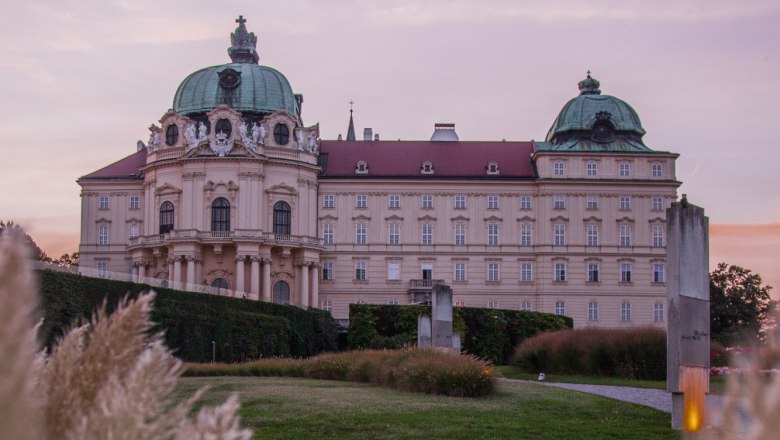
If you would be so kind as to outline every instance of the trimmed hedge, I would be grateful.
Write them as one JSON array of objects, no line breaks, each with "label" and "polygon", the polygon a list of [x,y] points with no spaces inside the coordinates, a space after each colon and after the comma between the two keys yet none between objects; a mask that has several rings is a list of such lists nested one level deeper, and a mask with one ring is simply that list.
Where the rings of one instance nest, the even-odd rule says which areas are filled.
[{"label": "trimmed hedge", "polygon": [[666,380],[666,333],[663,329],[652,327],[628,329],[580,329],[541,334],[523,341],[518,347],[511,361],[512,365],[533,373],[541,372],[560,374],[574,374],[619,377],[630,379],[651,380]]},{"label": "trimmed hedge", "polygon": [[[154,287],[157,293],[151,318],[165,334],[165,341],[177,357],[189,362],[211,361],[213,340],[216,344],[216,359],[222,362],[231,363],[272,356],[308,357],[323,352],[336,350],[338,325],[328,312],[312,308],[305,310],[291,306]],[[46,347],[50,347],[74,322],[89,319],[104,302],[109,313],[115,309],[119,301],[126,296],[133,298],[153,288],[144,284],[85,277],[75,274],[43,270],[38,272],[44,319],[41,331]]]},{"label": "trimmed hedge", "polygon": [[[512,310],[453,307],[453,330],[461,334],[461,343],[463,351],[498,364],[506,364],[520,341],[539,333],[572,328],[573,322],[571,318],[545,313]],[[351,304],[348,342],[351,349],[393,349],[417,345],[417,325],[418,315],[431,315],[431,307],[419,305],[379,305]]]}]

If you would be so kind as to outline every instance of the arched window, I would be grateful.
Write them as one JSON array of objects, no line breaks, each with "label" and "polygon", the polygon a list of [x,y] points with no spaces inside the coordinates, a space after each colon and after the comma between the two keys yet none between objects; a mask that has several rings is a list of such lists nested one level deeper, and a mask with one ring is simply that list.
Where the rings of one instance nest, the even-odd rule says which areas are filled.
[{"label": "arched window", "polygon": [[230,231],[230,203],[224,198],[221,197],[214,200],[212,204],[212,214],[211,231]]},{"label": "arched window", "polygon": [[160,222],[159,233],[163,234],[173,230],[174,222],[174,207],[171,202],[165,201],[160,207]]},{"label": "arched window", "polygon": [[279,281],[273,285],[273,302],[279,304],[290,304],[290,288],[288,284],[284,281]]},{"label": "arched window", "polygon": [[215,129],[217,134],[221,133],[225,134],[228,139],[232,132],[232,125],[228,119],[219,119],[216,124]]},{"label": "arched window", "polygon": [[275,142],[279,145],[286,145],[289,141],[289,129],[286,124],[281,123],[277,123],[274,128],[274,136]]},{"label": "arched window", "polygon": [[274,234],[287,235],[291,235],[291,210],[289,204],[283,201],[279,201],[274,205],[273,218],[273,230]]},{"label": "arched window", "polygon": [[169,146],[173,146],[178,140],[179,133],[178,128],[176,124],[172,124],[167,127],[166,132],[166,144]]},{"label": "arched window", "polygon": [[228,284],[226,280],[222,278],[217,278],[212,281],[211,286],[212,287],[222,289],[227,289],[229,288]]}]

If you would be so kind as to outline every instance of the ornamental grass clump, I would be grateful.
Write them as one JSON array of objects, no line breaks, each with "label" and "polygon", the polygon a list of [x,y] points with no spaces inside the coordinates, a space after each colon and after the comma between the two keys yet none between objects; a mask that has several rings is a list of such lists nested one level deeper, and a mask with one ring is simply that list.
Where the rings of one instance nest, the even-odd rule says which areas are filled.
[{"label": "ornamental grass clump", "polygon": [[154,294],[145,295],[132,302],[123,302],[112,315],[107,316],[104,311],[98,311],[90,323],[78,325],[64,335],[49,353],[39,351],[36,339],[36,315],[38,311],[38,295],[34,287],[33,276],[20,239],[4,235],[0,241],[0,439],[249,439],[251,432],[240,427],[237,415],[238,399],[234,396],[217,408],[202,408],[193,419],[187,419],[188,414],[203,390],[183,402],[175,402],[171,397],[182,367],[164,345],[160,334],[150,332],[152,325],[149,317]]}]

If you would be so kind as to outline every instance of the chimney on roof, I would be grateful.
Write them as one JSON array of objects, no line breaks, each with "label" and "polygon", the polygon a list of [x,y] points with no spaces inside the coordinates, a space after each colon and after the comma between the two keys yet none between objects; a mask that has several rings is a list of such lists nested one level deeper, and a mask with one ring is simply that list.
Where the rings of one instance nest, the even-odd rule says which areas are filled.
[{"label": "chimney on roof", "polygon": [[374,135],[374,141],[379,141],[380,139],[379,134],[377,133],[375,134]]},{"label": "chimney on roof", "polygon": [[455,131],[455,123],[435,123],[435,129],[430,140],[433,142],[441,141],[444,142],[455,142],[459,141],[459,137]]},{"label": "chimney on roof", "polygon": [[339,134],[337,139],[338,141],[342,141],[343,139],[341,134]]},{"label": "chimney on roof", "polygon": [[364,128],[363,139],[365,141],[371,141],[373,137],[373,135],[372,128]]}]

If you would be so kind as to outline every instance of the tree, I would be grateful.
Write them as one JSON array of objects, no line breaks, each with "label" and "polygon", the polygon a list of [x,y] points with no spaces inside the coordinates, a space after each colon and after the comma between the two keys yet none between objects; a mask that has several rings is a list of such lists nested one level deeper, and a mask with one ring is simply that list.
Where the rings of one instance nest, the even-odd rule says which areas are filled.
[{"label": "tree", "polygon": [[716,269],[710,275],[710,299],[711,331],[713,339],[726,345],[754,340],[763,340],[766,325],[770,323],[770,312],[773,302],[770,295],[771,286],[763,285],[760,275],[753,273],[749,270],[738,266],[719,263]]},{"label": "tree", "polygon": [[77,251],[70,254],[66,253],[62,255],[59,259],[53,260],[53,263],[57,264],[61,266],[68,266],[66,267],[75,266],[79,266],[79,252]]},{"label": "tree", "polygon": [[24,237],[24,242],[28,244],[32,258],[36,260],[47,262],[51,262],[51,258],[47,256],[45,252],[35,243],[31,236],[26,233],[23,228],[12,221],[6,222],[0,220],[0,235],[1,237],[5,231],[16,231]]}]

